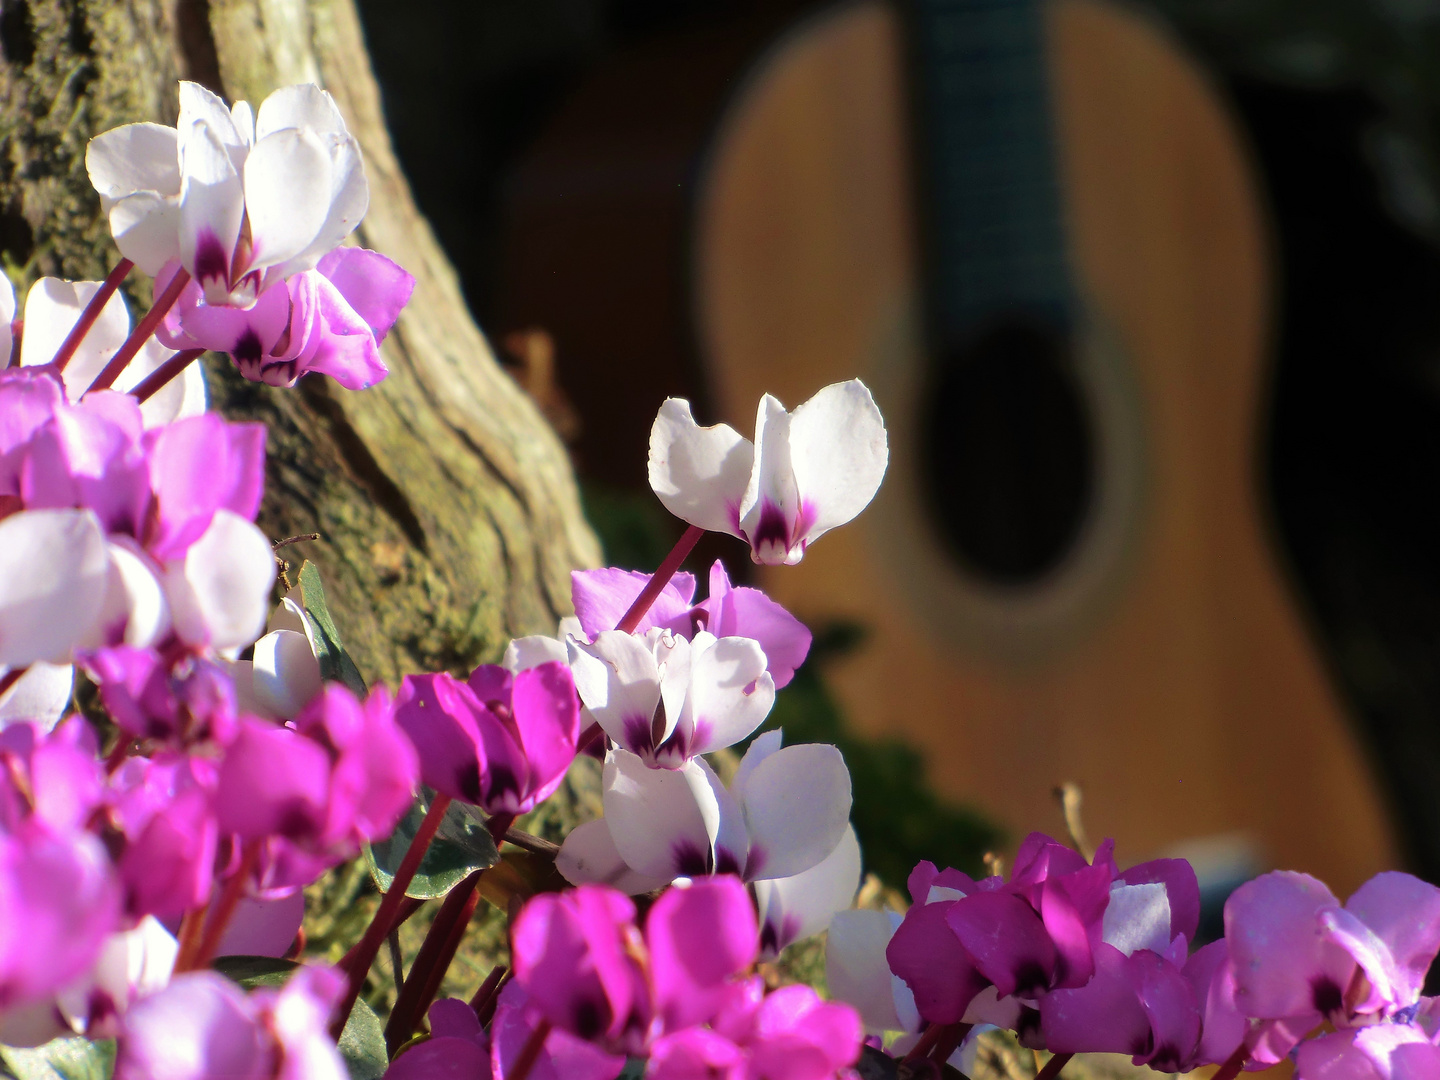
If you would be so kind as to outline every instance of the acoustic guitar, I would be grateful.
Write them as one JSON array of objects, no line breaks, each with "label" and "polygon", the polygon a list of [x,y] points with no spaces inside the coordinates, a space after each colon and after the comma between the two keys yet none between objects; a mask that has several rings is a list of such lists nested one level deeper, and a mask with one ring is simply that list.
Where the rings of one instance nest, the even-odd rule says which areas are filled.
[{"label": "acoustic guitar", "polygon": [[[808,621],[857,620],[870,630],[863,645],[826,672],[857,729],[903,736],[925,749],[930,778],[945,795],[978,806],[1013,833],[1056,826],[1051,788],[1066,779],[1083,785],[1089,831],[1121,838],[1122,859],[1179,851],[1216,863],[1219,876],[1283,866],[1311,871],[1343,893],[1396,858],[1383,800],[1282,576],[1259,494],[1258,448],[1272,279],[1259,194],[1241,141],[1217,93],[1161,26],[1135,11],[1095,0],[913,0],[905,8],[861,0],[825,9],[779,35],[726,93],[692,172],[681,173],[684,269],[651,261],[641,274],[671,275],[687,295],[693,367],[638,362],[626,371],[587,352],[587,323],[565,313],[563,295],[515,284],[511,310],[557,331],[561,376],[586,418],[605,413],[603,387],[628,400],[648,385],[697,397],[696,415],[751,431],[756,399],[767,390],[792,407],[828,382],[859,375],[872,387],[890,426],[892,465],[880,495],[856,526],[827,535],[798,567],[759,571],[759,584]],[[555,143],[542,143],[534,161],[555,164]],[[584,185],[566,191],[572,212],[588,195]],[[624,281],[626,252],[615,251],[611,271]]]}]

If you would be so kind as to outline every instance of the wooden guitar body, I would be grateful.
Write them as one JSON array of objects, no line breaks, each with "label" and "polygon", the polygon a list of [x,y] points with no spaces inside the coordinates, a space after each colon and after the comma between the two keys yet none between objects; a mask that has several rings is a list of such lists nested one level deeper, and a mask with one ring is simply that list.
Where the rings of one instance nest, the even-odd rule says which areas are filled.
[{"label": "wooden guitar body", "polygon": [[1070,555],[1042,580],[1020,588],[987,584],[950,555],[934,529],[920,482],[918,420],[928,390],[919,297],[919,219],[913,209],[900,20],[887,4],[865,0],[820,14],[778,41],[734,97],[713,138],[693,209],[694,315],[716,419],[750,430],[758,395],[768,390],[792,407],[826,383],[858,375],[874,388],[890,427],[892,463],[880,496],[857,524],[825,536],[798,566],[763,571],[759,584],[808,622],[850,618],[870,629],[863,645],[827,672],[854,725],[907,738],[925,750],[932,781],[947,795],[981,808],[1015,835],[1058,824],[1050,789],[1064,779],[1083,784],[1090,833],[1119,837],[1122,862],[1229,835],[1253,847],[1258,865],[1309,870],[1342,894],[1396,858],[1383,800],[1282,577],[1260,503],[1258,446],[1272,282],[1257,187],[1227,114],[1204,79],[1156,25],[1096,0],[1053,0],[1046,11],[1049,65],[1070,260],[1091,317],[1077,363],[1098,436],[1095,505]]}]

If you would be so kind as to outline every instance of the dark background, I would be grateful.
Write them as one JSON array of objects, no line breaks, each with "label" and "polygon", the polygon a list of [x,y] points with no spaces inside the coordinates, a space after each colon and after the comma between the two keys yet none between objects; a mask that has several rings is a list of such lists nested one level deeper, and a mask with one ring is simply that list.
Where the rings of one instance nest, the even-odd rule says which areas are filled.
[{"label": "dark background", "polygon": [[[1440,882],[1440,368],[1440,203],[1431,165],[1440,78],[1440,4],[1419,0],[1155,0],[1220,80],[1250,137],[1264,182],[1280,256],[1280,309],[1263,461],[1257,471],[1288,568],[1391,797],[1414,870]],[[567,113],[576,93],[629,62],[655,74],[620,92],[654,97],[657,132],[638,132],[632,182],[674,189],[667,213],[683,214],[707,117],[743,70],[743,57],[810,4],[727,0],[359,0],[395,143],[419,201],[458,269],[476,317],[495,341],[529,325],[563,323],[563,313],[530,310],[516,301],[512,281],[529,252],[516,249],[513,224],[531,199],[565,195],[537,190],[535,156],[557,124],[585,124]],[[575,447],[592,514],[615,560],[639,566],[664,552],[663,526],[623,495],[642,483],[643,425],[635,447]],[[627,334],[654,333],[677,357],[665,390],[704,394],[680,326],[620,327],[610,349],[623,358]],[[661,266],[674,254],[675,274],[651,282],[593,283],[603,304],[605,287],[683,289],[678,252],[661,252]],[[666,96],[667,66],[706,65],[688,96]],[[632,221],[617,232],[616,243],[661,243]],[[583,418],[591,389],[562,384]],[[907,762],[892,746],[891,780],[899,783]],[[974,822],[965,842],[981,846],[990,836]],[[580,170],[588,183],[618,182]],[[546,257],[564,256],[563,235]],[[927,803],[916,814],[942,813]]]}]

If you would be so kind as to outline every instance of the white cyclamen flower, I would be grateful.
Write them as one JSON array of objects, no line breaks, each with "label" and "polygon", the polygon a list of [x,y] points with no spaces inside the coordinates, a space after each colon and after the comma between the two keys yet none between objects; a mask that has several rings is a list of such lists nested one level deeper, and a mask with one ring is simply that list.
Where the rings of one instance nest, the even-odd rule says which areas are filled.
[{"label": "white cyclamen flower", "polygon": [[227,108],[221,99],[196,83],[180,83],[178,124],[174,129],[151,123],[129,124],[92,138],[85,161],[120,252],[153,277],[173,258],[201,285],[207,304],[249,307],[271,284],[313,267],[355,229],[368,207],[368,190],[358,145],[329,94],[310,83],[282,88],[269,95],[255,114],[244,101]]},{"label": "white cyclamen flower", "polygon": [[751,734],[767,716],[774,701],[774,684],[758,642],[742,637],[719,638],[700,630],[690,641],[665,629],[653,628],[643,636],[605,630],[591,643],[569,639],[570,665],[580,700],[617,746],[638,756],[650,767],[677,769],[694,756],[727,747]]},{"label": "white cyclamen flower", "polygon": [[663,403],[650,434],[649,477],[652,488],[669,511],[698,528],[732,534],[749,543],[754,561],[767,564],[799,563],[807,546],[825,532],[854,518],[874,498],[889,460],[884,423],[868,389],[857,379],[824,387],[792,413],[768,394],[760,401],[753,443],[725,424],[701,428],[693,418],[688,400],[669,398]]}]

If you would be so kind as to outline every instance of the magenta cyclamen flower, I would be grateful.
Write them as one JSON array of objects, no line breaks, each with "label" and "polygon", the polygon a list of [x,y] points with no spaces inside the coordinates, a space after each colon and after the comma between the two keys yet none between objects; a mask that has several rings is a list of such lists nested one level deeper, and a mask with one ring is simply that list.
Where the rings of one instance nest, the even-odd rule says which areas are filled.
[{"label": "magenta cyclamen flower", "polygon": [[503,667],[488,665],[477,668],[465,684],[444,673],[405,677],[396,705],[396,720],[419,751],[421,779],[438,791],[493,813],[527,813],[556,790],[575,755],[579,731],[579,706],[569,669],[552,661],[513,675]]},{"label": "magenta cyclamen flower", "polygon": [[318,872],[355,854],[361,843],[388,835],[409,805],[419,769],[414,749],[396,724],[388,692],[382,686],[371,693],[363,705],[343,686],[331,683],[296,720],[293,728],[254,718],[242,717],[236,737],[226,748],[218,769],[215,803],[220,828],[247,841],[270,840],[270,869],[261,875],[267,888],[278,889],[307,884]]},{"label": "magenta cyclamen flower", "polygon": [[709,1021],[724,1003],[732,979],[750,966],[758,953],[755,911],[743,884],[734,877],[721,877],[666,891],[649,911],[643,938],[634,925],[635,907],[626,896],[603,886],[586,886],[561,894],[540,894],[525,907],[513,929],[513,950],[516,978],[534,1006],[555,1025],[616,1053],[641,1054],[655,1037]]},{"label": "magenta cyclamen flower", "polygon": [[1429,967],[1440,948],[1440,889],[1399,872],[1382,873],[1369,880],[1342,906],[1325,885],[1306,874],[1274,871],[1242,886],[1228,899],[1225,910],[1226,936],[1234,969],[1236,1007],[1245,1016],[1261,1019],[1287,1019],[1291,1025],[1311,1029],[1326,1020],[1338,1027],[1357,1027],[1414,1012]]},{"label": "magenta cyclamen flower", "polygon": [[688,401],[671,398],[662,405],[650,436],[649,477],[652,488],[669,511],[696,527],[735,535],[749,544],[754,562],[770,564],[799,563],[808,545],[825,532],[852,519],[871,501],[883,478],[888,458],[885,427],[868,389],[858,379],[826,386],[791,414],[770,394],[760,400],[753,443],[725,424],[701,428],[693,418]]},{"label": "magenta cyclamen flower", "polygon": [[118,870],[125,891],[127,912],[133,916],[150,914],[178,920],[186,911],[209,901],[213,885],[219,837],[214,805],[215,763],[208,758],[163,751],[150,758],[128,756],[112,778],[110,818],[113,825],[124,841],[118,856]]},{"label": "magenta cyclamen flower", "polygon": [[[207,305],[199,285],[192,280],[167,316],[158,337],[173,349],[207,348],[229,353],[244,378],[277,386],[292,386],[300,376],[312,371],[329,375],[347,389],[361,390],[382,381],[388,373],[378,348],[408,301],[415,283],[411,275],[380,253],[358,248],[340,248],[323,257],[314,270],[307,270],[269,288],[248,308]],[[156,291],[163,289],[179,266],[172,263],[157,278]]]},{"label": "magenta cyclamen flower", "polygon": [[[760,645],[776,690],[788,684],[808,653],[813,636],[800,621],[758,589],[732,586],[721,561],[717,560],[710,569],[708,599],[694,604],[695,578],[687,573],[676,573],[635,628],[641,636],[654,626],[690,639],[703,630],[718,638],[737,637],[753,639]],[[602,631],[613,630],[648,581],[650,574],[607,568],[572,572],[572,599],[578,620],[586,636],[593,641]]]}]

